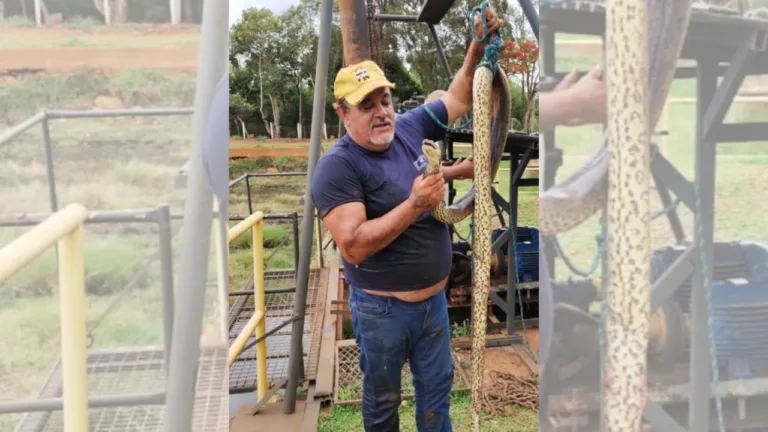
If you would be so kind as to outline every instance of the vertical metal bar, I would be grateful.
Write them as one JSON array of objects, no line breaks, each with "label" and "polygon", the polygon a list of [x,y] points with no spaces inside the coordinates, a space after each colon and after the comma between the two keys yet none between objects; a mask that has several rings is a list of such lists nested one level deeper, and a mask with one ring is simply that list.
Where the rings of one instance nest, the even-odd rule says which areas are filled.
[{"label": "vertical metal bar", "polygon": [[509,224],[508,228],[511,234],[508,239],[507,250],[508,261],[507,292],[508,315],[506,320],[507,334],[512,335],[515,329],[514,321],[515,301],[517,290],[518,271],[516,257],[516,244],[518,221],[518,209],[519,187],[514,178],[519,162],[518,155],[514,151],[510,154],[509,189]]},{"label": "vertical metal bar", "polygon": [[532,30],[538,41],[539,37],[539,17],[536,8],[533,4],[531,0],[519,0],[519,3],[523,11]]},{"label": "vertical metal bar", "polygon": [[[254,334],[256,339],[263,337],[266,332],[266,319],[265,277],[264,260],[263,225],[263,219],[252,226],[252,234],[253,267],[254,285],[254,309],[255,313],[262,312],[263,317],[257,325]],[[257,390],[258,400],[262,400],[268,391],[266,338],[256,345],[256,350]]]},{"label": "vertical metal bar", "polygon": [[[171,351],[164,426],[166,432],[191,431],[192,427],[201,333],[208,273],[208,262],[214,201],[213,192],[218,190],[215,182],[220,179],[209,176],[218,166],[204,165],[204,155],[206,140],[217,140],[221,134],[221,113],[211,108],[213,104],[217,108],[227,95],[226,74],[226,64],[228,41],[228,11],[217,2],[205,1],[203,8],[194,112],[192,122],[193,134],[185,203],[183,239],[180,254],[179,286],[184,287],[185,294],[176,303],[173,326],[173,347]],[[223,210],[226,203],[220,203]]]},{"label": "vertical metal bar", "polygon": [[707,142],[703,136],[704,118],[717,88],[717,63],[708,59],[700,59],[698,63],[697,80],[697,110],[695,164],[695,184],[698,190],[700,201],[697,211],[701,213],[695,225],[694,236],[698,245],[699,236],[707,262],[699,262],[699,271],[694,272],[691,295],[692,332],[690,354],[690,367],[691,399],[689,405],[689,431],[710,430],[710,387],[711,367],[710,344],[708,326],[708,310],[704,282],[704,270],[711,281],[712,273],[714,192],[715,180],[715,160],[716,152],[715,143]]},{"label": "vertical metal bar", "polygon": [[249,215],[253,214],[252,197],[251,193],[250,180],[250,175],[246,174],[245,180],[246,184],[247,199],[248,205],[248,213]]},{"label": "vertical metal bar", "polygon": [[291,216],[292,229],[294,256],[295,283],[298,281],[298,271],[300,258],[299,249],[300,251],[299,240],[298,217],[298,212],[293,212]]},{"label": "vertical metal bar", "polygon": [[[168,365],[172,345],[174,310],[174,287],[173,276],[171,227],[170,218],[170,207],[165,205],[158,208],[157,214],[159,252],[160,269],[162,290],[165,357],[166,366]],[[166,374],[170,370],[166,367]]]},{"label": "vertical metal bar", "polygon": [[[294,311],[299,318],[293,323],[291,341],[289,371],[289,378],[285,393],[285,401],[284,412],[291,415],[295,410],[296,396],[299,380],[303,366],[303,351],[302,347],[311,256],[313,237],[313,224],[315,209],[311,194],[306,192],[303,213],[300,255],[297,286],[295,297]],[[306,180],[306,191],[310,190],[313,172],[320,155],[321,143],[325,113],[325,86],[317,86],[314,96],[313,112],[310,141],[310,149]],[[320,35],[319,39],[315,78],[314,82],[323,83],[327,81],[330,44],[331,21],[333,4],[333,0],[323,0],[320,21]]]},{"label": "vertical metal bar", "polygon": [[60,264],[59,268],[60,294],[62,373],[64,432],[79,432],[88,430],[87,352],[85,311],[86,307],[85,280],[85,271],[82,224],[58,241]]},{"label": "vertical metal bar", "polygon": [[[543,146],[540,142],[539,157],[539,192],[540,194],[554,185],[559,164],[550,158],[552,154],[556,151],[556,136],[554,130],[543,130],[542,135]],[[540,54],[542,69],[542,74],[550,76],[554,76],[556,72],[555,45],[555,33],[545,27],[541,35],[540,44]],[[540,267],[547,266],[546,276],[548,274],[551,281],[556,277],[555,259],[557,255],[551,241],[547,238],[540,238]],[[540,113],[540,115],[546,115],[546,113]]]},{"label": "vertical metal bar", "polygon": [[453,75],[442,45],[439,40],[437,35],[435,26],[428,22],[428,27],[429,29],[436,47],[437,52],[449,80],[451,79]]},{"label": "vertical metal bar", "polygon": [[315,218],[316,223],[317,237],[316,248],[318,256],[318,265],[320,269],[324,266],[324,262],[322,244],[322,222],[319,217]]},{"label": "vertical metal bar", "polygon": [[44,157],[48,187],[51,213],[54,213],[58,211],[58,203],[55,178],[53,160],[49,120],[46,115],[42,121],[42,131],[43,141],[42,139]]}]

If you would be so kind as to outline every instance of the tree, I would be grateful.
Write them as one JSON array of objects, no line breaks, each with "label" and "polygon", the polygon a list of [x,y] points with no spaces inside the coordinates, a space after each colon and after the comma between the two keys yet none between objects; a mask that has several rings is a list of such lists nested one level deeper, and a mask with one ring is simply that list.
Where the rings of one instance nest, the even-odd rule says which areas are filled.
[{"label": "tree", "polygon": [[524,101],[524,112],[522,118],[523,131],[530,132],[536,97],[538,93],[538,83],[539,77],[538,68],[539,48],[535,41],[527,39],[519,39],[517,40],[507,40],[503,42],[500,58],[508,74],[520,76],[520,85],[522,94]]}]

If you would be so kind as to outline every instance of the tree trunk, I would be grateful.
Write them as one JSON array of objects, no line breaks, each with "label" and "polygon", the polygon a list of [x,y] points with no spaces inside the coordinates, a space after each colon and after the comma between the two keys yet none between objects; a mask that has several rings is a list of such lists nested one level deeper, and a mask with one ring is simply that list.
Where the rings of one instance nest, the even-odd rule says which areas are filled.
[{"label": "tree trunk", "polygon": [[299,80],[298,87],[299,92],[298,113],[298,118],[299,126],[302,132],[298,138],[303,138],[303,89],[301,84],[301,80]]},{"label": "tree trunk", "polygon": [[280,116],[278,100],[277,96],[271,94],[269,95],[272,105],[272,110],[274,122],[273,121],[274,129],[273,138],[280,138]]}]

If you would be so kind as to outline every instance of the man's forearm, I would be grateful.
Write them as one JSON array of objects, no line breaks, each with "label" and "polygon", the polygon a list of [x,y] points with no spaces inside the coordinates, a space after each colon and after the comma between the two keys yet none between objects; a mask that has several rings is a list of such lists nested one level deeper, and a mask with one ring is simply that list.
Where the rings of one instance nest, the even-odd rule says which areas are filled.
[{"label": "man's forearm", "polygon": [[460,180],[460,175],[456,171],[455,166],[450,165],[452,166],[441,166],[440,170],[445,181],[447,182],[449,181]]},{"label": "man's forearm", "polygon": [[422,215],[425,211],[415,208],[411,200],[408,199],[383,216],[363,222],[356,230],[351,242],[346,248],[353,264],[358,264],[381,250],[391,243]]},{"label": "man's forearm", "polygon": [[484,55],[484,45],[474,40],[472,40],[462,65],[449,86],[448,91],[455,99],[467,107],[471,107],[472,103],[472,90],[474,74],[475,69],[482,59]]}]

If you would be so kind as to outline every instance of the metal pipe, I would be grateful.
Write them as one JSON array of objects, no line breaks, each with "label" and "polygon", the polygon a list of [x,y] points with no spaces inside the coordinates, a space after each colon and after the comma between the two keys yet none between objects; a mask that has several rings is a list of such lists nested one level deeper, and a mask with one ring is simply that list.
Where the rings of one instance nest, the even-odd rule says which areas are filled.
[{"label": "metal pipe", "polygon": [[[143,209],[139,210],[121,210],[97,211],[89,212],[83,224],[112,223],[155,223],[156,219],[152,215],[159,210],[156,209]],[[4,218],[0,218],[0,227],[33,226],[41,223],[53,215],[55,213],[29,213]]]},{"label": "metal pipe", "polygon": [[[607,337],[602,372],[605,392],[602,414],[602,429],[608,431],[640,431],[643,419],[644,404],[638,396],[645,393],[650,309],[650,204],[649,195],[651,174],[650,165],[650,122],[648,85],[649,49],[647,0],[608,0],[606,4],[606,57],[609,63],[607,78],[608,104],[608,141],[610,148],[608,203],[608,245],[610,277],[602,319]],[[637,65],[631,68],[610,67],[610,59],[621,59],[622,63]]]},{"label": "metal pipe", "polygon": [[367,11],[364,0],[338,0],[341,33],[342,39],[344,63],[347,66],[371,59],[370,39],[368,29]]},{"label": "metal pipe", "polygon": [[193,108],[138,108],[134,109],[97,110],[55,110],[47,111],[47,118],[51,119],[98,118],[136,117],[172,116],[191,115],[195,112]]},{"label": "metal pipe", "polygon": [[519,0],[519,3],[536,38],[539,40],[539,17],[538,12],[533,4],[532,0]]},{"label": "metal pipe", "polygon": [[49,121],[47,117],[41,121],[42,125],[42,132],[43,138],[42,140],[44,160],[46,168],[46,174],[49,193],[50,207],[52,213],[58,211],[58,203],[54,170]]},{"label": "metal pipe", "polygon": [[[314,204],[310,193],[306,193],[303,211],[302,240],[300,248],[297,287],[293,312],[299,317],[293,324],[292,329],[289,366],[289,379],[286,387],[284,413],[291,414],[295,411],[296,397],[299,380],[299,375],[303,375],[303,356],[302,343],[305,318],[313,235]],[[312,175],[320,155],[323,126],[325,118],[325,108],[326,86],[317,86],[314,96],[306,190],[311,190]],[[327,81],[330,45],[331,22],[333,5],[333,0],[323,0],[315,78],[314,82],[322,83]],[[347,31],[347,38],[344,42],[345,48],[345,59],[350,63],[346,53],[351,24],[349,15],[350,3],[354,0],[339,0],[342,13],[342,37]],[[365,35],[365,48],[370,59],[370,52],[367,41],[367,26],[364,25]],[[356,1],[358,5],[363,5],[363,1]]]},{"label": "metal pipe", "polygon": [[[264,318],[256,323],[254,335],[257,340],[266,333],[266,308],[264,256],[263,226],[263,222],[260,221],[252,226],[253,277],[254,283],[254,315],[261,313]],[[263,341],[256,346],[257,391],[259,401],[263,398],[268,391],[267,370],[267,358],[266,341]],[[246,338],[242,343],[245,344],[250,334]]]},{"label": "metal pipe", "polygon": [[[100,408],[115,407],[135,405],[162,405],[165,401],[165,395],[162,391],[158,393],[130,394],[96,396],[88,398],[88,408]],[[15,402],[10,402],[0,403],[0,414],[61,411],[65,402],[63,398],[47,398],[49,399]]]},{"label": "metal pipe", "polygon": [[[172,345],[174,310],[174,290],[172,253],[172,235],[170,219],[170,207],[166,205],[161,207],[157,210],[158,238],[163,308],[164,340],[165,351],[164,355],[167,367]],[[166,367],[166,374],[170,371],[170,368]]]},{"label": "metal pipe", "polygon": [[379,14],[375,17],[380,21],[385,22],[418,22],[418,16],[414,16],[394,14]]},{"label": "metal pipe", "polygon": [[40,112],[35,115],[29,118],[23,122],[8,130],[0,135],[0,146],[1,146],[36,125],[42,121],[46,118],[46,112]]},{"label": "metal pipe", "polygon": [[437,52],[448,78],[451,79],[453,75],[450,68],[448,61],[443,48],[439,40],[437,35],[435,26],[432,24],[427,24],[436,47]]},{"label": "metal pipe", "polygon": [[208,143],[225,142],[228,137],[228,125],[226,120],[228,89],[226,73],[228,38],[228,12],[217,2],[205,1],[203,8],[194,112],[192,122],[193,134],[185,203],[183,239],[180,255],[179,286],[184,287],[185,295],[180,297],[175,306],[173,329],[173,347],[170,358],[164,426],[166,432],[192,431],[193,407],[196,396],[197,371],[200,352],[200,339],[208,274],[208,262],[213,212],[213,193],[219,189],[215,183],[221,179],[209,176],[214,169],[218,173],[221,168],[205,164],[209,149],[203,147]]},{"label": "metal pipe", "polygon": [[[88,412],[86,314],[85,269],[82,222],[72,231],[61,238],[58,242],[61,338],[61,371],[64,432],[88,431]],[[84,215],[85,208],[72,208]]]},{"label": "metal pipe", "polygon": [[[509,183],[509,223],[508,228],[512,235],[508,236],[507,245],[508,268],[507,273],[507,301],[509,312],[506,318],[507,328],[507,333],[510,337],[515,331],[515,301],[518,290],[517,289],[518,272],[516,256],[516,243],[518,220],[518,185],[515,179],[516,172],[518,168],[518,160],[514,156],[511,161]],[[521,312],[521,319],[524,318]]]},{"label": "metal pipe", "polygon": [[266,177],[283,177],[304,176],[308,174],[305,172],[284,172],[282,173],[249,173],[245,175],[248,177],[253,177],[257,178]]},{"label": "metal pipe", "polygon": [[300,253],[298,221],[298,213],[295,211],[292,215],[292,230],[294,253],[294,268],[296,269],[295,276],[295,283],[299,282],[298,281],[298,272],[300,257]]},{"label": "metal pipe", "polygon": [[253,209],[251,192],[250,183],[250,176],[246,175],[245,179],[247,198],[248,207],[249,215],[253,213]]}]

